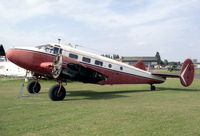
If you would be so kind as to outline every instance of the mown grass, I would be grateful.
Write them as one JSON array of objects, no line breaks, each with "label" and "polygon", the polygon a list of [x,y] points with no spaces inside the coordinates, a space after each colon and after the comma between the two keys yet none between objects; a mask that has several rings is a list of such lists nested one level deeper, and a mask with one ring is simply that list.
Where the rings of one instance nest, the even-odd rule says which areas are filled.
[{"label": "mown grass", "polygon": [[[0,79],[0,136],[11,136],[16,135],[29,136],[38,136],[43,135],[52,136],[56,135],[61,136],[110,136],[120,136],[124,135],[129,136],[166,136],[173,135],[178,136],[189,135],[196,136],[200,135],[200,91],[199,80],[195,80],[193,84],[188,88],[182,87],[178,79],[169,79],[163,84],[156,85],[157,89],[156,91],[149,91],[149,85],[108,85],[102,86],[75,82],[66,84],[67,95],[65,101],[56,102],[50,101],[48,97],[48,88],[57,82],[51,81],[41,81],[42,91],[37,95],[30,95],[27,97],[18,98],[20,87],[22,80],[16,80]],[[28,94],[25,90],[24,88],[24,94]]]},{"label": "mown grass", "polygon": [[200,74],[200,69],[198,68],[199,69],[195,69],[195,74]]}]

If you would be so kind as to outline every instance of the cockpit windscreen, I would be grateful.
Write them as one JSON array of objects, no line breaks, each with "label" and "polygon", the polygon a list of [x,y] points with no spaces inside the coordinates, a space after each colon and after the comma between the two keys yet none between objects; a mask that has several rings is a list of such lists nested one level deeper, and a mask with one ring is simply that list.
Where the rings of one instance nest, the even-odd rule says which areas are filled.
[{"label": "cockpit windscreen", "polygon": [[38,48],[38,49],[43,51],[47,53],[54,54],[62,54],[62,49],[58,47],[55,47],[49,44],[47,45],[43,45],[35,47]]}]

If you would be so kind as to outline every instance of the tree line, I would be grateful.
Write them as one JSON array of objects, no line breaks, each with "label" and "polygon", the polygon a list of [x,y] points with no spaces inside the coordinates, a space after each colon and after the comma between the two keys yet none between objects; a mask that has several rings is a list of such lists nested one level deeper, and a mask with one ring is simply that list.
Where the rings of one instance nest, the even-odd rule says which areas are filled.
[{"label": "tree line", "polygon": [[173,66],[177,65],[181,65],[181,64],[180,60],[179,62],[168,62],[167,58],[166,60],[165,58],[164,61],[161,59],[159,51],[158,53],[157,51],[155,56],[157,60],[157,64],[163,66],[172,65]]},{"label": "tree line", "polygon": [[[157,64],[163,66],[172,65],[173,66],[177,66],[182,64],[179,62],[170,62],[166,59],[162,60],[159,51],[158,53],[157,51],[155,56],[157,60]],[[120,58],[121,57],[117,54],[111,54],[113,55],[109,54],[101,54],[101,56],[102,56],[113,59],[115,60]]]},{"label": "tree line", "polygon": [[109,55],[111,54],[103,54],[100,56],[102,56],[113,59],[115,60],[120,58],[121,57],[117,54]]}]

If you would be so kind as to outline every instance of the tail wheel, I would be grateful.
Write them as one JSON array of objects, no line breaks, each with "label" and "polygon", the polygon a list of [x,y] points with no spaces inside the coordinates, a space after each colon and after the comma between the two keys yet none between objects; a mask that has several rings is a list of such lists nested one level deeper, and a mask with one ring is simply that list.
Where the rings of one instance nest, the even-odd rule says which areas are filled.
[{"label": "tail wheel", "polygon": [[152,91],[153,91],[157,88],[153,85],[152,84],[150,88],[151,90]]},{"label": "tail wheel", "polygon": [[64,99],[66,95],[66,91],[64,87],[63,86],[58,84],[59,85],[55,85],[51,87],[53,88],[50,88],[49,92],[48,95],[49,93],[49,98],[53,101],[59,101]]},{"label": "tail wheel", "polygon": [[41,88],[40,84],[38,82],[34,81],[33,81],[29,83],[27,87],[27,91],[30,93],[39,93],[39,92]]}]

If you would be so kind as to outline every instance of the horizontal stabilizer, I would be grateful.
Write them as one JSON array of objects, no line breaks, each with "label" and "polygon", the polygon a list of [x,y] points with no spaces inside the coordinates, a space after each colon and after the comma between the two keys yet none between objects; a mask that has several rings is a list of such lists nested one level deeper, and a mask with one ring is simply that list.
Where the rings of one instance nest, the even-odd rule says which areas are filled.
[{"label": "horizontal stabilizer", "polygon": [[186,87],[192,84],[194,77],[194,66],[192,60],[188,59],[186,59],[183,64],[181,69],[181,73],[179,75],[177,74],[160,73],[151,73],[152,75],[159,76],[165,78],[180,78],[181,84]]},{"label": "horizontal stabilizer", "polygon": [[160,76],[164,78],[179,78],[179,75],[177,74],[163,73],[150,73],[153,75]]}]

